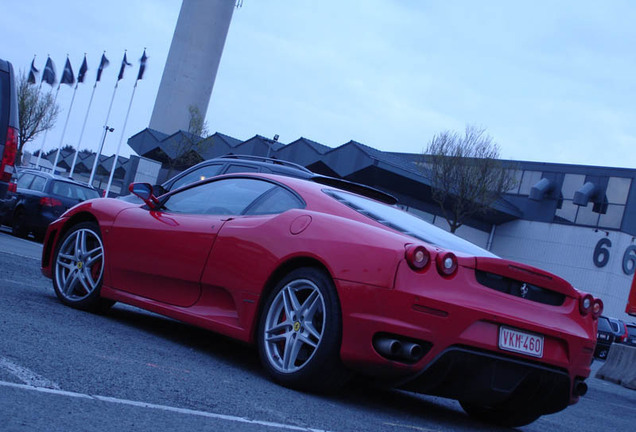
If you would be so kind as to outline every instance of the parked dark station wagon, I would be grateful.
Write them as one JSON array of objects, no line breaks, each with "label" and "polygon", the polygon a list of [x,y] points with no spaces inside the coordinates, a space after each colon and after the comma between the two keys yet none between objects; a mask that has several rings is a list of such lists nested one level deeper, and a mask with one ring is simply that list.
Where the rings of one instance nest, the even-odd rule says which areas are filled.
[{"label": "parked dark station wagon", "polygon": [[91,199],[100,197],[98,190],[85,184],[52,174],[29,169],[20,172],[17,182],[17,189],[10,208],[5,210],[4,222],[12,227],[12,233],[19,237],[27,237],[31,232],[38,241],[43,238],[49,223],[57,219],[68,209],[81,202]]}]

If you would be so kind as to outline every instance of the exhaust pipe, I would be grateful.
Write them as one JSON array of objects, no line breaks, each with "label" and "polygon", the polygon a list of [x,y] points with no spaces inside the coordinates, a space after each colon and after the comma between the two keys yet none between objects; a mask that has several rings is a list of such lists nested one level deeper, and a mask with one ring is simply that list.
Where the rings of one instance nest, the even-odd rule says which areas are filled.
[{"label": "exhaust pipe", "polygon": [[391,338],[385,337],[379,337],[374,340],[374,346],[377,351],[382,355],[386,357],[393,358],[398,356],[402,348],[402,344],[399,340]]},{"label": "exhaust pipe", "polygon": [[400,357],[401,357],[410,362],[415,362],[419,360],[423,355],[424,351],[421,345],[411,342],[407,342],[402,345],[400,352]]},{"label": "exhaust pipe", "polygon": [[583,396],[587,393],[588,389],[587,385],[584,381],[577,379],[574,384],[573,392],[574,396]]},{"label": "exhaust pipe", "polygon": [[415,363],[423,357],[425,353],[424,347],[420,344],[402,340],[387,336],[376,336],[373,342],[373,346],[378,353],[387,359],[401,361],[407,363]]}]

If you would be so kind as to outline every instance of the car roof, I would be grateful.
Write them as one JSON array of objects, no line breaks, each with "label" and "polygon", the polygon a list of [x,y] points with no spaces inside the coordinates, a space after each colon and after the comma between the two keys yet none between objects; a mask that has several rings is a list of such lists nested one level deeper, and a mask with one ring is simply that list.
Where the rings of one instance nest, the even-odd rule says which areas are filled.
[{"label": "car roof", "polygon": [[[291,169],[300,171],[309,174],[315,174],[311,171],[301,165],[281,159],[250,155],[234,154],[228,154],[209,160],[210,162],[217,161],[229,161],[234,160],[242,162],[242,163],[247,162],[256,166],[261,166],[282,171],[285,172]],[[200,163],[203,164],[205,161]]]},{"label": "car roof", "polygon": [[23,168],[19,167],[19,173],[22,174],[30,173],[39,175],[51,180],[61,181],[97,190],[97,189],[87,183],[77,181],[71,178],[64,177],[59,175],[46,172],[31,168]]}]

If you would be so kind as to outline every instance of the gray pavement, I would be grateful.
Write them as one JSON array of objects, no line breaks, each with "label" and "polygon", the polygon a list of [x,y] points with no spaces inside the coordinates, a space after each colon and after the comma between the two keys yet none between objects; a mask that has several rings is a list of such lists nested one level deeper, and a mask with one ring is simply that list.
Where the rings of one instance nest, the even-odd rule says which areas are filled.
[{"label": "gray pavement", "polygon": [[[107,315],[94,315],[65,307],[55,298],[50,281],[39,272],[40,244],[12,237],[0,231],[0,431],[164,431],[197,430],[258,431],[281,430],[378,431],[459,431],[502,430],[469,419],[455,401],[398,391],[380,390],[356,383],[336,395],[322,396],[296,392],[273,384],[263,373],[255,349],[214,334],[118,303]],[[606,430],[631,431],[636,420],[636,392],[592,377],[589,392],[579,403],[560,413],[544,417],[520,430],[538,432],[552,431],[575,432]],[[594,362],[593,369],[597,370],[601,363]]]}]

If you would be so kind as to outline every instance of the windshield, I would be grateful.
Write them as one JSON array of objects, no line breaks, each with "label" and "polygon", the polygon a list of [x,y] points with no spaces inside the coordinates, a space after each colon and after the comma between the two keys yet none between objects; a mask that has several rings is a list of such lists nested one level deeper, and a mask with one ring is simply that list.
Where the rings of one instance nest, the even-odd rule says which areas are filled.
[{"label": "windshield", "polygon": [[326,194],[364,215],[371,218],[384,225],[400,232],[436,246],[453,251],[475,256],[496,257],[494,254],[452,234],[400,209],[356,195],[345,192],[332,190],[323,190]]}]

